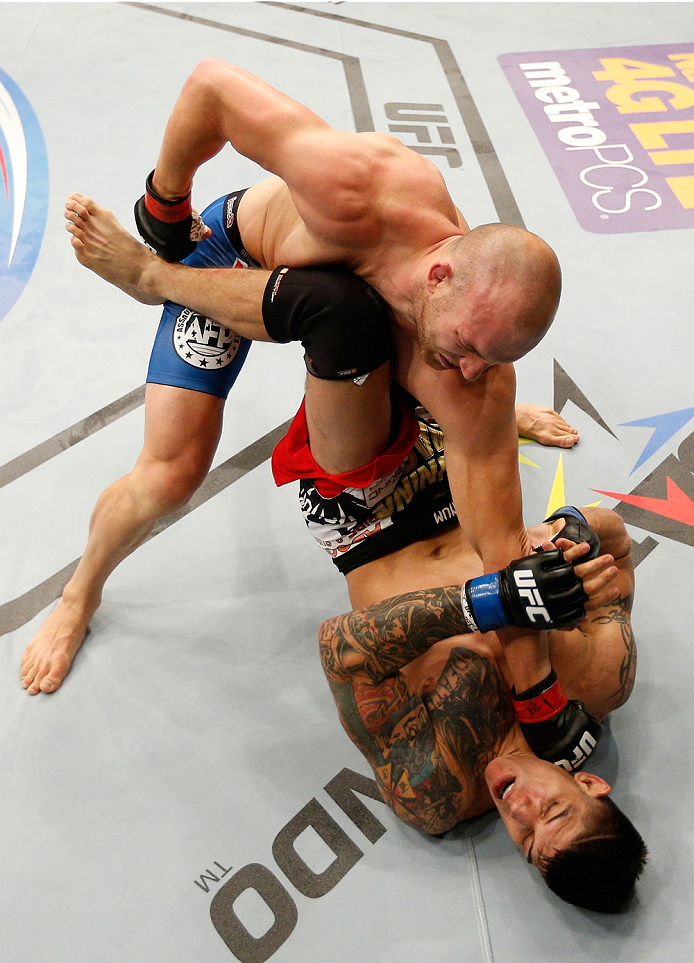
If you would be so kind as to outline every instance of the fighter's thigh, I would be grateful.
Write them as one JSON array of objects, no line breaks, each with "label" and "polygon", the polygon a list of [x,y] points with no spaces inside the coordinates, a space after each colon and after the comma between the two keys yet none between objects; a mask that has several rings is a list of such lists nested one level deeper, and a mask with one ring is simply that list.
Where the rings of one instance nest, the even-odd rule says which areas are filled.
[{"label": "fighter's thigh", "polygon": [[370,373],[363,384],[357,385],[351,381],[336,381],[320,379],[308,374],[306,386],[306,414],[311,452],[319,466],[329,474],[340,474],[363,466],[385,451],[388,446],[391,427],[390,366],[389,361]]},{"label": "fighter's thigh", "polygon": [[146,389],[145,408],[145,436],[143,448],[133,471],[133,479],[153,499],[169,503],[173,506],[187,500],[199,486],[208,472],[218,444],[221,432],[225,399],[198,391],[166,385],[148,384]]}]

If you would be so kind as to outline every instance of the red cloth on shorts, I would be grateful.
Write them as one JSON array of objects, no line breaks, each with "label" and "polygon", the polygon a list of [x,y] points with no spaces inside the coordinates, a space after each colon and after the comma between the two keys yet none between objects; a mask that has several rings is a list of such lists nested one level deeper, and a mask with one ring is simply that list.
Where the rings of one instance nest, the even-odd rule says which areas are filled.
[{"label": "red cloth on shorts", "polygon": [[310,450],[304,400],[287,433],[275,447],[272,457],[272,469],[275,482],[278,487],[296,480],[311,479],[319,493],[326,498],[334,498],[347,488],[366,488],[374,482],[388,475],[396,469],[410,452],[419,436],[419,422],[396,393],[391,393],[391,400],[400,407],[400,426],[397,437],[385,451],[371,462],[356,469],[337,475],[331,475],[323,471],[314,459]]}]

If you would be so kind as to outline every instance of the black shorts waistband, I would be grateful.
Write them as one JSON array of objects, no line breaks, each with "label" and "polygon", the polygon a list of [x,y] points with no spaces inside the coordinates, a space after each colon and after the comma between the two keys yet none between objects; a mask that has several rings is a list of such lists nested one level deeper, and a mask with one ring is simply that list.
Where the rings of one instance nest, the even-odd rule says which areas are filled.
[{"label": "black shorts waistband", "polygon": [[248,253],[243,244],[238,226],[237,217],[238,205],[248,188],[235,192],[231,193],[225,198],[224,205],[224,226],[227,237],[232,247],[238,252],[239,256],[248,262],[251,267],[260,267],[260,264]]}]

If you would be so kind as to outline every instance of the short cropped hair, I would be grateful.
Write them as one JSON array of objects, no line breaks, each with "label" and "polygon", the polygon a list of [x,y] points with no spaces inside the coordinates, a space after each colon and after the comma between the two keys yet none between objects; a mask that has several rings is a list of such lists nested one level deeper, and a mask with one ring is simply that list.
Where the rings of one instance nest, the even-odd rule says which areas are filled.
[{"label": "short cropped hair", "polygon": [[643,871],[648,854],[644,841],[631,822],[608,796],[596,800],[595,815],[588,830],[580,835],[570,846],[540,861],[540,871],[549,888],[562,899],[579,907],[605,913],[619,913],[627,908],[633,896],[636,881]]}]

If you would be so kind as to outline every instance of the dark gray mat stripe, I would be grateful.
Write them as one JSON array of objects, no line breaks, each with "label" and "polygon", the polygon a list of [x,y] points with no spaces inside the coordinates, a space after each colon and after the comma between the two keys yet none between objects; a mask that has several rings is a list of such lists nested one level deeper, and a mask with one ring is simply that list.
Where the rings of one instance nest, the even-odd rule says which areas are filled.
[{"label": "dark gray mat stripe", "polygon": [[151,4],[136,2],[136,0],[125,0],[124,4],[162,15],[187,21],[232,33],[337,60],[343,63],[357,131],[372,131],[374,127],[359,58],[341,52],[302,43],[201,17],[191,14],[168,9]]},{"label": "dark gray mat stripe", "polygon": [[12,482],[105,427],[143,404],[145,395],[145,385],[142,385],[96,412],[60,432],[38,445],[0,467],[0,488]]},{"label": "dark gray mat stripe", "polygon": [[[156,536],[199,507],[269,458],[276,444],[286,432],[292,421],[288,420],[227,460],[211,471],[204,482],[186,506],[158,523],[146,541]],[[77,568],[78,558],[62,569],[19,597],[0,606],[0,636],[22,627],[61,595],[64,586]]]}]

